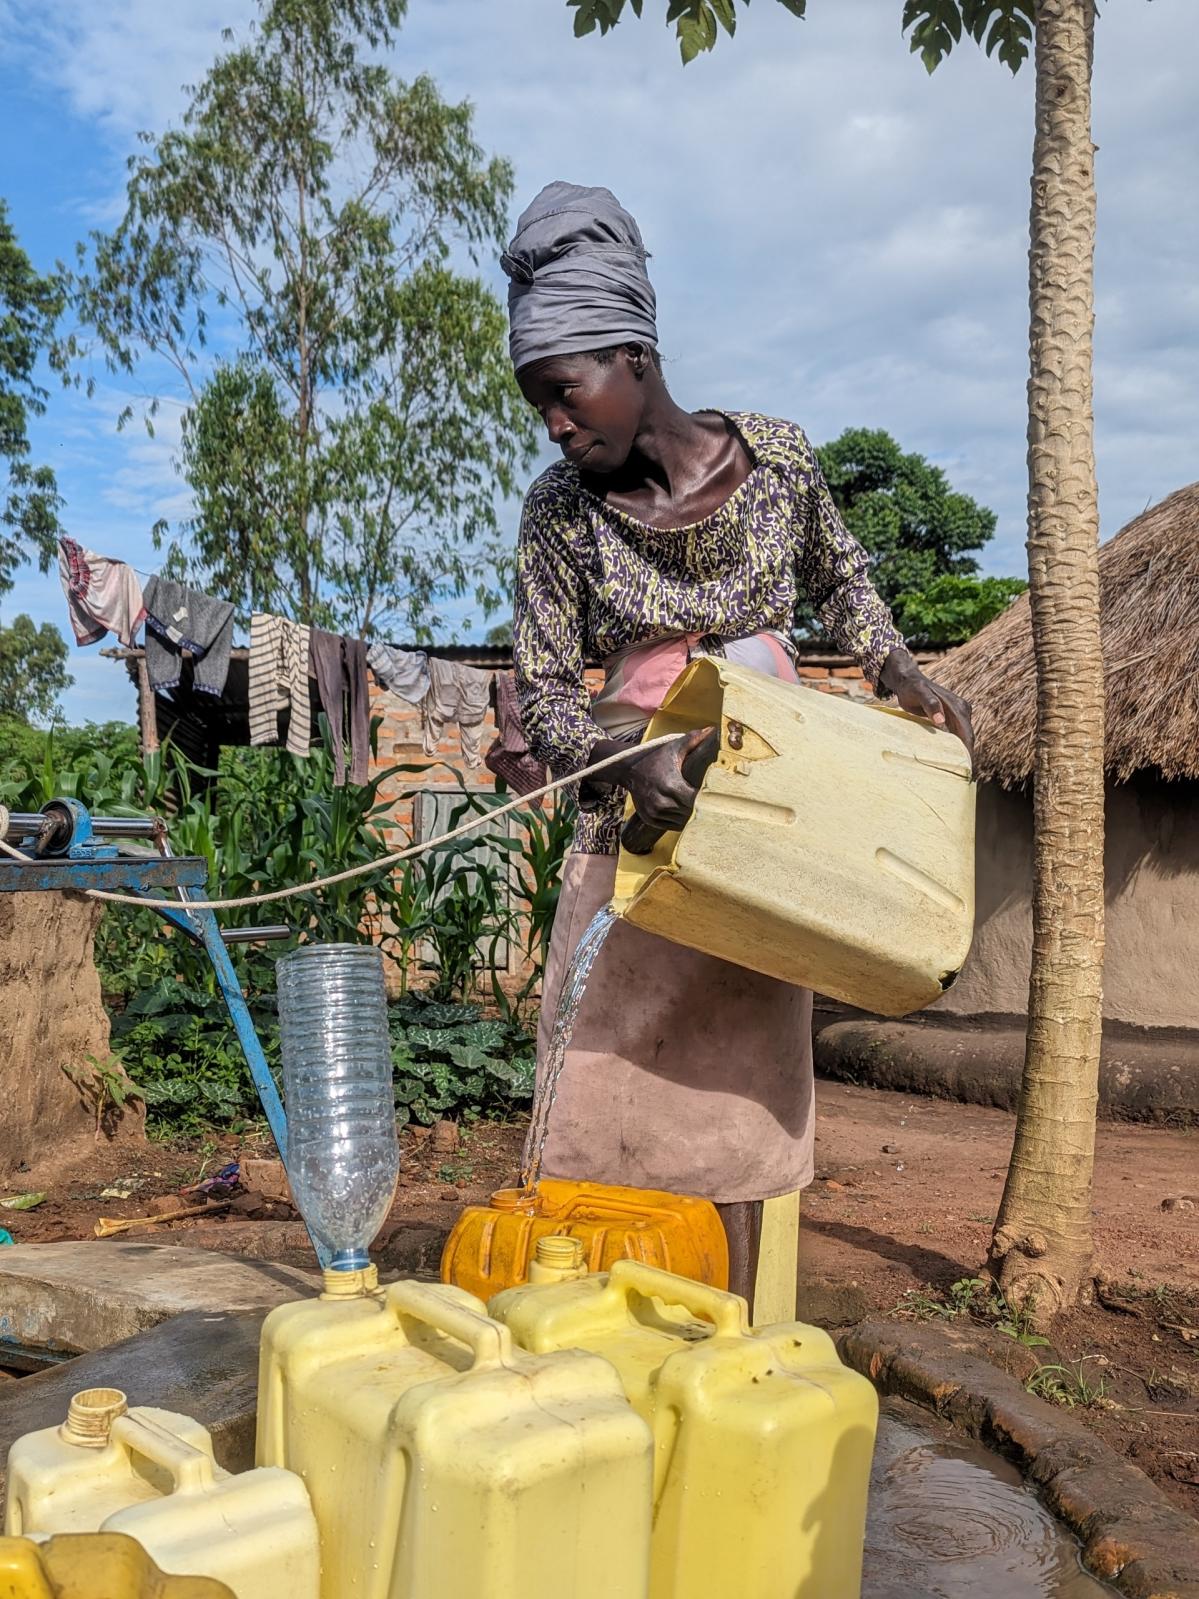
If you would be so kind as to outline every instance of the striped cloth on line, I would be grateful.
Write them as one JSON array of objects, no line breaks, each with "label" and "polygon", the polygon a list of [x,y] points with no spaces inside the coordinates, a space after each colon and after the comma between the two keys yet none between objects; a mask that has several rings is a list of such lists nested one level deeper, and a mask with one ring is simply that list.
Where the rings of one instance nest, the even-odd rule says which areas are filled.
[{"label": "striped cloth on line", "polygon": [[251,746],[278,743],[278,713],[290,708],[286,748],[295,756],[309,755],[311,717],[308,677],[310,639],[308,627],[268,613],[253,613],[251,621],[249,667],[249,721]]}]

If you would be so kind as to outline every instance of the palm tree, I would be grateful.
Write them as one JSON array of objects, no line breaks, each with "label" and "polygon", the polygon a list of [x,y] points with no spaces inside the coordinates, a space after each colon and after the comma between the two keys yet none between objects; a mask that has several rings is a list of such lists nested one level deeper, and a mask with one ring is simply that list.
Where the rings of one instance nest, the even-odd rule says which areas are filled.
[{"label": "palm tree", "polygon": [[[1096,0],[904,0],[901,23],[931,72],[965,33],[1015,71],[1035,45],[1036,113],[1031,202],[1029,423],[1029,577],[1037,677],[1034,935],[1026,1057],[1013,1153],[990,1251],[990,1264],[1009,1300],[1029,1307],[1039,1323],[1075,1300],[1090,1276],[1092,1257],[1091,1201],[1101,1021],[1104,923],[1104,702],[1098,578],[1098,518],[1092,407],[1093,253],[1096,202],[1089,110]],[[735,0],[670,0],[684,63],[736,28]],[[605,32],[620,19],[626,0],[566,0],[575,12],[575,33]],[[800,18],[807,0],[778,0]],[[627,0],[633,13],[640,17],[644,0]]]},{"label": "palm tree", "polygon": [[1096,207],[1090,97],[1095,0],[1039,0],[1036,19],[1036,127],[1033,156],[1030,259],[1029,500],[1029,576],[1037,686],[1034,816],[1034,933],[1026,1055],[1013,1151],[989,1258],[1008,1297],[1035,1305],[1039,1321],[1074,1301],[1090,1275],[1092,1259],[1092,1181],[1101,1025],[1104,924],[1104,689],[1098,581],[1098,507],[1093,445],[1092,377],[1093,259]]}]

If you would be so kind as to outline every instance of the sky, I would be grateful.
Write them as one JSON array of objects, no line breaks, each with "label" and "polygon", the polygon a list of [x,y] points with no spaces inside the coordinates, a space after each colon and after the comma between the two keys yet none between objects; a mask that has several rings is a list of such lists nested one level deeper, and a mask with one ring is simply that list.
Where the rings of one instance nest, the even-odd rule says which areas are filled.
[{"label": "sky", "polygon": [[[401,78],[427,71],[447,97],[472,101],[479,143],[515,164],[514,214],[550,179],[608,185],[638,218],[651,253],[667,382],[683,405],[755,409],[796,419],[818,443],[853,425],[885,428],[998,514],[998,531],[982,562],[991,573],[1024,571],[1028,212],[1033,80],[1031,66],[1015,77],[967,43],[930,78],[899,33],[900,0],[812,0],[804,23],[768,0],[741,11],[737,37],[683,70],[659,0],[605,38],[574,39],[565,0],[413,0],[392,61]],[[1093,114],[1099,195],[1095,401],[1102,537],[1199,474],[1199,119],[1193,99],[1199,48],[1193,0],[1109,0],[1097,26]],[[243,29],[256,10],[250,0],[131,0],[114,9],[82,0],[0,0],[0,184],[22,242],[40,269],[71,256],[76,240],[120,217],[125,165],[141,131],[167,128],[220,48],[222,28]],[[152,523],[187,515],[190,495],[172,465],[179,413],[166,407],[153,441],[137,427],[115,430],[127,393],[101,371],[96,396],[56,392],[34,435],[37,455],[57,468],[68,530],[85,545],[153,571]],[[67,719],[134,718],[136,705],[122,668],[72,644]],[[68,627],[58,576],[25,569],[2,608]],[[458,637],[480,637],[490,622],[462,609]]]}]

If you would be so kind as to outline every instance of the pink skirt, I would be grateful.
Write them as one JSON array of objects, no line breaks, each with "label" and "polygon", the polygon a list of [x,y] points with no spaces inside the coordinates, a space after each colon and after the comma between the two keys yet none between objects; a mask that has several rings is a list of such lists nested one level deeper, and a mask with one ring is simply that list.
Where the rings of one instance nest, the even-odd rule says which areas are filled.
[{"label": "pink skirt", "polygon": [[[613,928],[592,970],[550,1116],[542,1167],[544,1175],[702,1195],[719,1204],[759,1200],[793,1192],[812,1181],[814,1124],[811,993],[693,951],[619,922]],[[568,858],[548,957],[538,1041],[538,1072],[543,1070],[559,992],[573,949],[593,915],[611,899],[617,862],[613,856],[575,854]]]}]

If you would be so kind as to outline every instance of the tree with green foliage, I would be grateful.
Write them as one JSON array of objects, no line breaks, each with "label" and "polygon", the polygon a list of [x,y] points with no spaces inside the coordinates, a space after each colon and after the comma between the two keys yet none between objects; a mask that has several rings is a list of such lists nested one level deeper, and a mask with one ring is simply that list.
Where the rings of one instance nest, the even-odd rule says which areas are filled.
[{"label": "tree with green foliage", "polygon": [[25,560],[36,559],[44,572],[54,557],[60,526],[58,515],[62,503],[53,470],[30,460],[29,420],[44,413],[48,395],[36,376],[43,356],[58,361],[53,338],[64,300],[63,282],[56,276],[39,276],[19,243],[5,201],[0,198],[0,467],[7,479],[0,502],[0,595],[12,589],[14,572]]},{"label": "tree with green foliage", "polygon": [[535,422],[514,384],[506,354],[504,309],[478,276],[457,263],[503,243],[511,184],[509,164],[485,157],[473,138],[471,106],[446,102],[428,76],[401,82],[380,59],[403,23],[408,0],[261,0],[258,20],[193,90],[181,127],[146,141],[148,152],[132,161],[124,217],[110,234],[96,234],[74,293],[78,312],[114,369],[159,386],[144,416],[152,431],[161,402],[171,397],[183,407],[179,468],[194,493],[195,516],[177,529],[155,528],[172,570],[250,609],[269,609],[365,635],[389,628],[420,638],[436,626],[438,597],[472,592],[485,610],[497,602],[496,579],[510,553],[499,537],[499,507],[532,457]]},{"label": "tree with green foliage", "polygon": [[948,646],[965,642],[998,616],[1028,587],[1026,580],[1012,577],[977,576],[947,573],[934,578],[924,589],[899,595],[893,607],[896,623],[907,638],[925,645]]},{"label": "tree with green foliage", "polygon": [[[836,503],[847,525],[871,556],[871,578],[882,597],[894,607],[902,596],[917,596],[942,576],[966,576],[979,570],[974,554],[992,537],[997,522],[994,513],[965,494],[952,490],[943,471],[918,454],[905,452],[884,430],[853,428],[816,451]],[[797,611],[796,622],[799,631],[814,630],[817,624],[812,609],[805,604]]]},{"label": "tree with green foliage", "polygon": [[[992,1240],[990,1263],[1009,1302],[1030,1308],[1041,1322],[1077,1299],[1093,1264],[1092,1190],[1101,1026],[1104,937],[1104,683],[1098,577],[1098,502],[1093,445],[1093,366],[1095,187],[1090,111],[1096,0],[902,0],[901,24],[930,73],[965,35],[1016,72],[1034,50],[1036,79],[1030,235],[1030,364],[1028,432],[1030,600],[1037,683],[1033,948],[1026,1055],[1012,1160]],[[667,21],[675,24],[684,63],[716,45],[719,27],[732,36],[737,18],[735,0],[667,0]],[[615,26],[626,8],[640,17],[644,0],[568,0],[579,36]],[[808,0],[779,0],[795,17],[804,18]]]},{"label": "tree with green foliage", "polygon": [[49,622],[37,626],[27,614],[18,614],[10,626],[0,625],[0,716],[26,722],[51,720],[58,707],[58,697],[74,680],[66,669],[67,645],[59,629]]}]

